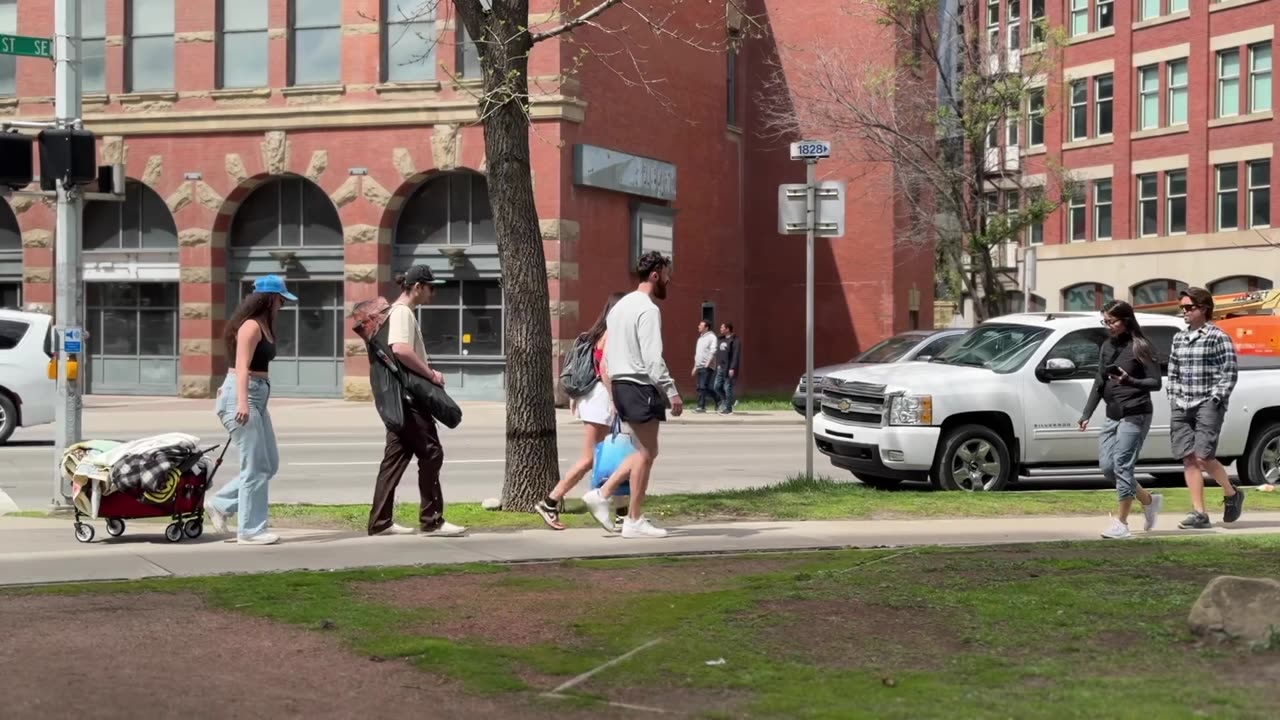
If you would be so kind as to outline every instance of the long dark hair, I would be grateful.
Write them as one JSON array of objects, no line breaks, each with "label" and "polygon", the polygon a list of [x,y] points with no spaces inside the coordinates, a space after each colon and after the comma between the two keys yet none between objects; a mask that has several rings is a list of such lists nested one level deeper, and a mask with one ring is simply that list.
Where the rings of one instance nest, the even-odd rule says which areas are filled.
[{"label": "long dark hair", "polygon": [[236,341],[238,332],[246,320],[255,320],[273,339],[275,336],[273,326],[273,308],[275,293],[262,293],[254,292],[244,297],[228,321],[224,335],[228,361],[234,365],[236,357]]},{"label": "long dark hair", "polygon": [[1153,347],[1137,320],[1133,308],[1129,303],[1118,300],[1113,300],[1105,305],[1102,310],[1104,314],[1121,321],[1126,333],[1132,338],[1135,357],[1143,364],[1157,364]]},{"label": "long dark hair", "polygon": [[622,292],[614,292],[608,299],[602,312],[594,324],[587,332],[588,337],[592,345],[596,344],[605,333],[607,329],[607,317],[612,308],[627,294]]}]

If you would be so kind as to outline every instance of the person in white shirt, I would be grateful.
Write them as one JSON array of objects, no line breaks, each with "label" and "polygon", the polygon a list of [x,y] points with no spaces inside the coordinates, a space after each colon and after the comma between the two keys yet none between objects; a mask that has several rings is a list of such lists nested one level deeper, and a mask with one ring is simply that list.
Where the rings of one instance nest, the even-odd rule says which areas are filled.
[{"label": "person in white shirt", "polygon": [[621,421],[628,423],[635,450],[600,489],[588,492],[583,499],[594,518],[607,530],[614,531],[609,496],[629,477],[631,496],[628,516],[623,522],[621,534],[625,538],[666,537],[667,530],[655,527],[642,513],[651,469],[658,453],[659,423],[665,421],[668,405],[675,417],[683,413],[683,403],[663,357],[660,310],[653,301],[665,299],[671,276],[671,260],[652,250],[639,258],[636,268],[639,287],[618,302],[607,317],[608,341],[605,348],[605,363],[609,370],[613,403]]},{"label": "person in white shirt", "polygon": [[697,406],[693,412],[706,413],[706,401],[708,396],[712,397],[713,404],[719,406],[719,399],[712,387],[714,376],[713,364],[716,354],[717,336],[711,331],[709,323],[705,320],[701,320],[698,325],[699,336],[696,344],[694,364],[692,375],[696,379],[697,391]]}]

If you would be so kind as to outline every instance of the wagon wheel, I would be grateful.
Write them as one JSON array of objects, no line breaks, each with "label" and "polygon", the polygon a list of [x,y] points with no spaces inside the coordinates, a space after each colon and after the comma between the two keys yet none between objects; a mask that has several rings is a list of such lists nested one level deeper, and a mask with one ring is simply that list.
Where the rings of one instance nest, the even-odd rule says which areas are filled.
[{"label": "wagon wheel", "polygon": [[84,543],[88,543],[93,540],[95,533],[93,526],[82,523],[77,523],[75,526],[75,536],[78,541]]},{"label": "wagon wheel", "polygon": [[165,535],[166,539],[170,542],[179,542],[183,536],[182,526],[176,522],[166,526]]},{"label": "wagon wheel", "polygon": [[203,522],[198,519],[191,519],[186,521],[183,527],[183,531],[188,538],[195,539],[199,538],[203,532]]},{"label": "wagon wheel", "polygon": [[109,535],[113,537],[118,537],[124,533],[126,525],[123,519],[111,518],[106,520],[106,528]]}]

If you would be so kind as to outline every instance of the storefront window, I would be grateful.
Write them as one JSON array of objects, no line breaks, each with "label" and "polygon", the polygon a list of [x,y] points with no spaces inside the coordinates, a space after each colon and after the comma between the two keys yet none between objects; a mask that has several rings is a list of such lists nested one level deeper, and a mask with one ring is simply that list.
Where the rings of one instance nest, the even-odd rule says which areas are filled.
[{"label": "storefront window", "polygon": [[422,306],[417,311],[428,354],[432,356],[453,357],[502,357],[504,353],[503,293],[499,280],[464,280],[439,286],[431,304]]}]

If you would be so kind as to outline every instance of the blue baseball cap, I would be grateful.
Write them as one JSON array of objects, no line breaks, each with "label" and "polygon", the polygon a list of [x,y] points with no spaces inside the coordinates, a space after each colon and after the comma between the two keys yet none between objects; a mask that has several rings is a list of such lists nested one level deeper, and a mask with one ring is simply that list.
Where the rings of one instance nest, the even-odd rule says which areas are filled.
[{"label": "blue baseball cap", "polygon": [[288,292],[284,281],[280,276],[272,274],[257,279],[254,284],[254,292],[261,293],[272,293],[280,295],[287,300],[296,302],[298,298],[294,295]]}]

